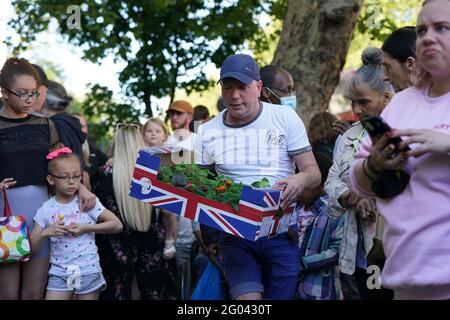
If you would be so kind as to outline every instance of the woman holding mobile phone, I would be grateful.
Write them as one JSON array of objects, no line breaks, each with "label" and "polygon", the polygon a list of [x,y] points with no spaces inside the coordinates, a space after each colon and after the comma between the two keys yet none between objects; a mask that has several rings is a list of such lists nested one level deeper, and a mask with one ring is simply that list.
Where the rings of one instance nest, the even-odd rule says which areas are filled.
[{"label": "woman holding mobile phone", "polygon": [[[417,34],[416,49],[418,68],[417,82],[414,87],[406,89],[396,95],[381,115],[391,127],[395,129],[373,142],[369,139],[364,140],[350,171],[350,176],[353,188],[359,195],[374,196],[371,190],[372,180],[378,176],[381,170],[405,170],[410,176],[410,180],[403,192],[396,196],[388,199],[377,198],[377,204],[386,221],[383,238],[384,248],[387,259],[381,277],[383,285],[394,290],[395,299],[450,299],[450,270],[445,267],[450,261],[450,250],[448,244],[450,240],[450,72],[450,0],[426,0],[423,5],[418,17],[416,29]],[[388,139],[402,137],[404,141],[399,144],[398,148],[410,147],[411,151],[403,151],[393,156],[395,147]]]}]

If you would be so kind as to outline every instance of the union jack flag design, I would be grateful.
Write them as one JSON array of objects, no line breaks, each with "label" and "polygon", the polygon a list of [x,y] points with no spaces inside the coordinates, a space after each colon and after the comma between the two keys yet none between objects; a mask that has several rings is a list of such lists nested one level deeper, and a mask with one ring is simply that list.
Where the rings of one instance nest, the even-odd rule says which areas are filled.
[{"label": "union jack flag design", "polygon": [[244,185],[241,195],[238,212],[228,205],[208,199],[176,187],[169,185],[156,179],[160,164],[160,156],[141,150],[138,155],[132,180],[129,194],[137,199],[173,213],[245,239],[256,240],[262,237],[271,237],[277,234],[287,231],[295,205],[285,210],[280,218],[277,215],[281,198],[281,190],[267,189],[255,189],[250,186]]}]

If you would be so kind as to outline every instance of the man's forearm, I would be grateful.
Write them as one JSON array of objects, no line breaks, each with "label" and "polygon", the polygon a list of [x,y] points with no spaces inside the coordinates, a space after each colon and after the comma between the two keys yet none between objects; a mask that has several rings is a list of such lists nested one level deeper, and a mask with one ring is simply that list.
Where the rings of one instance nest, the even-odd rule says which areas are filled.
[{"label": "man's forearm", "polygon": [[313,188],[318,187],[321,181],[321,174],[317,166],[315,165],[311,165],[301,170],[297,175],[302,177],[302,179],[304,182],[304,187],[305,189],[309,188]]}]

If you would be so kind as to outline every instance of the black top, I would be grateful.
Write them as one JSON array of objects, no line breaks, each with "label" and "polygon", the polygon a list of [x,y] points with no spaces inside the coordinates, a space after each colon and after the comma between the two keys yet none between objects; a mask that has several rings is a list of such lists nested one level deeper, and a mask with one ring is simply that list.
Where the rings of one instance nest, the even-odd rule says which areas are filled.
[{"label": "black top", "polygon": [[90,177],[91,181],[91,185],[94,185],[95,181],[93,180],[95,179],[99,169],[101,167],[105,164],[108,159],[106,155],[100,150],[90,145],[89,146],[90,152],[89,161],[91,165],[90,167],[85,167],[85,169],[88,173]]},{"label": "black top", "polygon": [[81,124],[79,119],[65,112],[51,116],[50,118],[54,123],[56,127],[60,140],[60,142],[64,144],[64,146],[68,147],[82,159],[82,145],[86,138],[86,134],[81,131]]},{"label": "black top", "polygon": [[10,177],[14,178],[18,183],[12,187],[19,187],[31,185],[46,185],[47,162],[46,157],[49,145],[56,143],[59,139],[58,135],[53,123],[47,118],[29,114],[26,118],[12,119],[0,116],[0,181],[5,178]]}]

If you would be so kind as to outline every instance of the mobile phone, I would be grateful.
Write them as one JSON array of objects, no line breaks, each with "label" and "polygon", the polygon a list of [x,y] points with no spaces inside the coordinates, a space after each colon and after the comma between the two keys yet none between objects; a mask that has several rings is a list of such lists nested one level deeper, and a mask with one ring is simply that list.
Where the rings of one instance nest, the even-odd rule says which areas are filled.
[{"label": "mobile phone", "polygon": [[[372,116],[361,119],[361,124],[368,132],[371,137],[379,138],[383,135],[391,130],[390,126],[379,116]],[[397,137],[388,139],[388,144],[392,144],[396,147],[395,154],[402,151],[407,151],[411,149],[407,146],[402,149],[398,149],[399,143],[403,141],[400,137]]]}]

